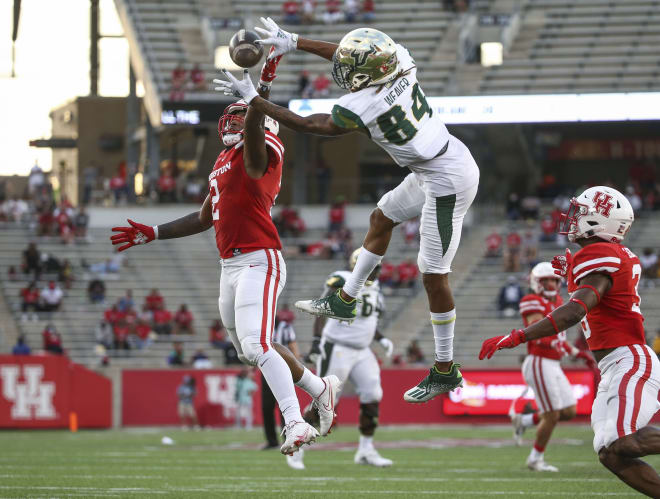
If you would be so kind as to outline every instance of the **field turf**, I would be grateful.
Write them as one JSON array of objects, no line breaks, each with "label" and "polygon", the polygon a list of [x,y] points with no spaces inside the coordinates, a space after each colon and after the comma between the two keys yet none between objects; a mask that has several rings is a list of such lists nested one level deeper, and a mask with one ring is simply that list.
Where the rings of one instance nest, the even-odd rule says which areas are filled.
[{"label": "field turf", "polygon": [[[531,440],[523,448],[513,447],[509,427],[452,427],[380,428],[376,436],[381,453],[395,462],[392,468],[380,469],[352,464],[358,434],[355,428],[339,428],[318,444],[307,448],[304,471],[291,470],[277,450],[262,451],[263,436],[260,429],[249,431],[220,430],[184,431],[177,429],[133,429],[114,431],[80,431],[74,434],[63,431],[6,431],[0,433],[0,497],[172,497],[181,498],[226,497],[332,497],[343,498],[383,496],[388,497],[636,497],[635,493],[600,466],[591,446],[592,433],[587,426],[559,425],[545,459],[560,468],[560,473],[531,473],[524,465]],[[175,445],[161,445],[162,436],[172,437]],[[660,455],[647,460],[660,470]]]}]

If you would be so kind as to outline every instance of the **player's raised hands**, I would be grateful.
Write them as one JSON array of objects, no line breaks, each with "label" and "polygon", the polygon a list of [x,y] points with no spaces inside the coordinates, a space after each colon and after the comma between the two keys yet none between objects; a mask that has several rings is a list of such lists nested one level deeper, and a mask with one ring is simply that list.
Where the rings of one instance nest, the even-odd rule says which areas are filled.
[{"label": "player's raised hands", "polygon": [[118,232],[110,237],[113,245],[124,244],[117,249],[121,252],[135,245],[147,244],[157,238],[153,227],[138,223],[128,219],[129,227],[113,227],[111,231]]},{"label": "player's raised hands", "polygon": [[260,20],[264,27],[255,27],[254,29],[262,38],[255,41],[255,43],[265,45],[272,45],[273,49],[268,56],[269,59],[273,59],[286,53],[296,50],[297,47],[298,35],[290,33],[281,29],[270,17],[266,18],[261,17]]},{"label": "player's raised hands", "polygon": [[513,330],[509,335],[492,337],[484,341],[479,355],[479,359],[482,360],[485,358],[490,359],[496,351],[506,348],[513,348],[519,345],[525,341],[525,336],[523,330],[517,329],[519,330]]},{"label": "player's raised hands", "polygon": [[572,266],[573,257],[569,249],[566,249],[565,255],[558,255],[554,257],[551,263],[554,269],[554,273],[560,277],[566,279],[568,274],[569,270]]},{"label": "player's raised hands", "polygon": [[219,86],[214,87],[216,91],[221,91],[226,95],[232,95],[236,97],[241,98],[248,104],[250,103],[252,99],[258,95],[253,83],[252,82],[247,69],[244,69],[243,74],[243,79],[239,80],[226,70],[222,69],[221,71],[228,80],[213,79],[213,83]]},{"label": "player's raised hands", "polygon": [[270,87],[273,80],[275,79],[277,66],[283,56],[281,55],[271,58],[271,55],[275,52],[275,47],[271,47],[270,50],[269,55],[264,64],[261,71],[259,84],[263,86]]}]

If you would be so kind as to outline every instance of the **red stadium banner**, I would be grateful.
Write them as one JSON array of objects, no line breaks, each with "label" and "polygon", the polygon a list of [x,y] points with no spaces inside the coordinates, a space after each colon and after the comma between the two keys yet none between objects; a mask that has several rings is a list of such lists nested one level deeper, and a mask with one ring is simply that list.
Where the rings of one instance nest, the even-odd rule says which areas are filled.
[{"label": "red stadium banner", "polygon": [[[456,416],[463,415],[507,415],[512,403],[518,398],[523,403],[529,401],[534,407],[534,393],[531,388],[527,389],[520,370],[483,371],[475,370],[462,370],[465,385],[451,393],[444,399],[443,410],[446,415]],[[577,370],[568,369],[564,370],[571,385],[577,402],[577,415],[590,415],[593,401],[595,396],[594,389],[594,372],[587,370]]]},{"label": "red stadium banner", "polygon": [[110,427],[112,423],[112,388],[110,380],[82,366],[73,363],[65,357],[48,355],[42,356],[20,356],[2,355],[0,359],[0,428],[68,428],[70,413],[76,413],[79,428],[95,428]]}]

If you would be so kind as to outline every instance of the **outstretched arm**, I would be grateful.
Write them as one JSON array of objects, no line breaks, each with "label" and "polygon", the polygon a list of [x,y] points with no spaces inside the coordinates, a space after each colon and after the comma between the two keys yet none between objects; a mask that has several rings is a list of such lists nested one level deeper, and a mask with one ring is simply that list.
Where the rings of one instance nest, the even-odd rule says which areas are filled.
[{"label": "outstretched arm", "polygon": [[274,48],[270,52],[269,57],[273,58],[294,50],[302,50],[319,56],[331,61],[338,45],[334,43],[301,38],[296,33],[290,33],[280,28],[270,17],[266,18],[261,17],[260,20],[265,27],[255,27],[255,30],[262,38],[256,42],[265,45],[270,45]]},{"label": "outstretched arm", "polygon": [[335,52],[338,46],[338,44],[322,41],[308,39],[300,37],[299,36],[296,48],[303,51],[317,55],[327,60],[332,61]]},{"label": "outstretched arm", "polygon": [[260,97],[256,97],[250,103],[250,107],[254,107],[258,110],[278,121],[282,124],[295,131],[319,135],[332,136],[342,135],[353,131],[357,131],[362,129],[351,129],[343,128],[335,124],[330,114],[319,113],[304,117],[296,114],[286,108],[277,105]]}]

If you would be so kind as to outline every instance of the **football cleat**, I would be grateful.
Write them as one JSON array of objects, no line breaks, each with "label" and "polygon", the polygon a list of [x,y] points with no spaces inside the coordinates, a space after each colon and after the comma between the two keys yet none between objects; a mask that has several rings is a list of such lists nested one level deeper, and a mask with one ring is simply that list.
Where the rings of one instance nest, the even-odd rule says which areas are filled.
[{"label": "football cleat", "polygon": [[356,307],[359,300],[355,299],[352,302],[348,303],[339,296],[340,290],[318,299],[299,301],[295,302],[295,307],[310,314],[323,317],[335,319],[342,321],[352,322],[356,317]]},{"label": "football cleat", "polygon": [[511,422],[513,427],[513,438],[517,446],[523,446],[523,436],[525,429],[522,423],[522,414],[514,413],[510,413]]},{"label": "football cleat", "polygon": [[291,455],[299,450],[300,446],[313,443],[319,434],[317,430],[307,423],[299,421],[292,421],[286,425],[282,432],[286,437],[285,441],[280,449],[282,454]]},{"label": "football cleat", "polygon": [[459,368],[461,364],[453,363],[448,373],[440,373],[433,367],[430,369],[429,373],[419,384],[405,392],[403,397],[405,401],[412,403],[420,403],[429,401],[439,394],[449,392],[459,387],[463,386],[463,379]]},{"label": "football cleat", "polygon": [[287,465],[292,468],[298,470],[304,470],[305,466],[303,460],[304,455],[304,451],[302,448],[292,455],[287,455],[286,458]]},{"label": "football cleat", "polygon": [[533,471],[548,472],[557,472],[559,471],[557,467],[547,464],[542,458],[537,460],[532,460],[528,458],[526,463],[528,468]]},{"label": "football cleat", "polygon": [[337,398],[337,394],[341,387],[341,383],[338,377],[334,375],[330,375],[321,379],[325,384],[325,389],[313,402],[314,407],[318,410],[319,418],[319,429],[321,436],[326,436],[330,431],[334,423],[335,415],[335,407]]},{"label": "football cleat", "polygon": [[387,467],[392,466],[393,462],[392,460],[383,457],[378,453],[376,449],[372,447],[373,448],[367,449],[359,449],[356,453],[353,461],[357,464],[369,465],[377,467]]}]

